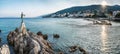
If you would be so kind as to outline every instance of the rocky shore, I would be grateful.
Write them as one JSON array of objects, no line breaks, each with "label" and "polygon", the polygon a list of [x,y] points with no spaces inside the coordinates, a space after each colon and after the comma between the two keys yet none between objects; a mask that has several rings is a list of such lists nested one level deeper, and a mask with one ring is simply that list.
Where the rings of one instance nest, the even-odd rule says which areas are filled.
[{"label": "rocky shore", "polygon": [[[30,31],[28,30],[30,29],[27,29],[23,20],[24,15],[25,16],[22,12],[21,15],[21,23],[20,27],[15,29],[15,30],[10,32],[7,37],[8,43],[10,45],[13,46],[14,53],[17,54],[55,54],[49,42],[47,41],[48,37],[46,34],[44,35],[40,32],[39,32],[36,34]],[[2,47],[0,49],[0,54],[10,54],[10,50],[8,46],[8,45],[2,45]],[[0,32],[1,34],[1,29]]]},{"label": "rocky shore", "polygon": [[[7,37],[8,42],[9,45],[6,45],[6,44],[1,46],[0,50],[0,54],[10,54],[11,53],[9,47],[9,46],[10,44],[13,48],[11,49],[13,49],[15,54],[63,54],[65,53],[61,50],[56,52],[56,50],[55,52],[53,48],[52,50],[52,45],[47,41],[48,37],[48,35],[46,34],[41,34],[43,33],[39,31],[37,34],[36,32],[36,34],[27,29],[24,22],[22,22],[20,27],[15,29],[15,30],[10,32]],[[82,54],[87,54],[85,50],[83,48],[76,46],[72,46],[68,47],[66,51],[69,52],[64,54],[69,54],[78,53],[78,52]],[[60,38],[59,34],[53,34],[53,38],[58,38],[56,39]]]},{"label": "rocky shore", "polygon": [[[9,53],[14,54],[12,52],[14,51],[15,54],[73,54],[77,52],[78,51],[81,53],[79,54],[84,53],[82,54],[87,54],[85,50],[83,48],[76,46],[72,46],[66,48],[68,49],[64,50],[68,52],[67,53],[61,50],[63,49],[60,49],[60,51],[54,51],[56,50],[51,48],[56,45],[52,45],[46,40],[48,39],[48,35],[46,34],[41,34],[43,33],[39,31],[37,34],[36,34],[32,32],[28,29],[27,29],[23,20],[23,18],[24,14],[22,12],[21,16],[21,20],[22,19],[20,27],[15,29],[15,30],[9,32],[9,34],[7,36],[7,40],[9,45],[7,45],[5,44],[0,47],[0,54],[11,54]],[[60,35],[58,34],[53,34],[53,38],[57,38],[56,39],[60,38]],[[13,46],[11,47],[9,49],[9,46]],[[1,29],[0,31],[1,33]]]},{"label": "rocky shore", "polygon": [[0,54],[10,54],[10,51],[8,45],[4,44],[6,45],[2,45],[0,48]]},{"label": "rocky shore", "polygon": [[54,54],[53,50],[52,50],[51,46],[48,42],[48,41],[45,40],[42,36],[43,35],[38,35],[32,32],[26,30],[25,24],[22,22],[20,28],[16,28],[15,30],[10,32],[7,37],[8,43],[13,46],[14,50],[16,54]]}]

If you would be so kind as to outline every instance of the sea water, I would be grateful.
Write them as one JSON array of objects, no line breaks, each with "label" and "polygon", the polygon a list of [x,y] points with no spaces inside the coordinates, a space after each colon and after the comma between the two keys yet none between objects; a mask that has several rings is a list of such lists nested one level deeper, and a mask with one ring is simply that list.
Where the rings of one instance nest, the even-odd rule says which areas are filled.
[{"label": "sea water", "polygon": [[[69,18],[71,19],[63,18],[31,18],[33,19],[28,18],[23,20],[25,21],[23,22],[25,22],[27,28],[31,31],[35,33],[38,33],[36,32],[40,31],[44,34],[48,34],[48,40],[46,40],[50,42],[52,46],[55,51],[61,51],[66,53],[67,54],[69,51],[68,47],[76,45],[81,47],[87,51],[87,53],[92,54],[120,54],[120,23],[114,22],[112,22],[112,26],[102,25],[94,25],[93,26],[92,21],[88,21],[83,19],[73,19]],[[22,19],[16,18],[0,18],[0,28],[2,31],[2,33],[0,33],[0,38],[2,38],[2,40],[1,44],[7,44],[7,36],[11,30],[12,31],[16,29],[15,28],[20,26],[21,20]],[[57,38],[53,38],[53,34],[59,34],[60,36],[60,38],[56,39]],[[79,54],[79,52],[75,52],[77,53],[73,53],[75,54]]]}]

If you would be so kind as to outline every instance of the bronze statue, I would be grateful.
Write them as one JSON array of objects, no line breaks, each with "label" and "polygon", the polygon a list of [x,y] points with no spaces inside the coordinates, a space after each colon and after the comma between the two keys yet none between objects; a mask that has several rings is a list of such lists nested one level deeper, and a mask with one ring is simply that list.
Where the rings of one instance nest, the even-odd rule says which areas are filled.
[{"label": "bronze statue", "polygon": [[21,18],[23,23],[23,18],[25,15],[25,13],[24,15],[22,11],[21,14]]}]

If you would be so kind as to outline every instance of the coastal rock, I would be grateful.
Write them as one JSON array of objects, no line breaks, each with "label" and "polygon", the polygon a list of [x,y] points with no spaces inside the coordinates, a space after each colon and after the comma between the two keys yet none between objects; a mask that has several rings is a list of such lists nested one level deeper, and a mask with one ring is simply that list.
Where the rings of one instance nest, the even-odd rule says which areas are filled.
[{"label": "coastal rock", "polygon": [[16,54],[54,54],[53,50],[52,49],[50,44],[44,39],[43,39],[42,35],[38,35],[33,33],[34,32],[27,31],[24,23],[23,22],[19,29],[16,29],[8,34],[7,39],[9,44],[13,46],[14,49]]},{"label": "coastal rock", "polygon": [[46,34],[44,34],[43,37],[46,41],[48,39],[48,35]]},{"label": "coastal rock", "polygon": [[71,46],[69,52],[75,52],[77,50],[77,46]]},{"label": "coastal rock", "polygon": [[0,30],[0,34],[2,31],[3,30]]},{"label": "coastal rock", "polygon": [[42,34],[42,32],[41,31],[37,32],[38,37],[39,36],[42,36],[43,38],[43,39],[47,40],[48,39],[48,35],[46,34]]},{"label": "coastal rock", "polygon": [[58,54],[65,54],[62,52],[58,52]]},{"label": "coastal rock", "polygon": [[75,45],[76,46],[71,46],[69,50],[70,53],[72,53],[78,50],[84,54],[87,54],[87,52],[85,51],[86,50],[80,47]]},{"label": "coastal rock", "polygon": [[[17,33],[15,31],[11,32],[8,36],[8,42],[12,45],[13,45],[15,52],[19,54],[53,54],[53,52],[49,43],[45,40],[44,40],[42,36],[38,36],[35,34],[28,36],[21,34]],[[29,34],[29,33],[28,32],[28,34]]]},{"label": "coastal rock", "polygon": [[4,44],[6,45],[2,45],[0,49],[0,54],[10,54],[10,51],[8,45]]},{"label": "coastal rock", "polygon": [[59,34],[53,34],[54,39],[55,38],[59,38],[60,37]]},{"label": "coastal rock", "polygon": [[80,51],[84,53],[82,54],[87,54],[85,50],[83,48],[79,47],[78,46],[79,50]]},{"label": "coastal rock", "polygon": [[2,41],[1,37],[0,39],[0,43]]},{"label": "coastal rock", "polygon": [[41,31],[40,31],[36,33],[38,34],[36,35],[43,35]]}]

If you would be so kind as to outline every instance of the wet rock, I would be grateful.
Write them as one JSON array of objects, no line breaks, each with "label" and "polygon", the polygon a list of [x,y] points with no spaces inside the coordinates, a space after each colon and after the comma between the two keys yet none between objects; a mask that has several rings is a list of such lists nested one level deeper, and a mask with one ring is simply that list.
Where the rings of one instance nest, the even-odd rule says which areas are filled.
[{"label": "wet rock", "polygon": [[87,53],[84,49],[80,47],[75,45],[76,46],[71,46],[69,50],[70,53],[74,52],[78,50],[84,54],[88,54]]},{"label": "wet rock", "polygon": [[48,35],[46,34],[44,34],[43,37],[46,41],[48,39]]},{"label": "wet rock", "polygon": [[60,36],[57,34],[53,34],[54,39],[55,38],[59,38]]},{"label": "wet rock", "polygon": [[10,51],[8,45],[4,44],[6,45],[2,45],[2,47],[0,49],[0,54],[10,54]]},{"label": "wet rock", "polygon": [[19,29],[17,28],[16,27],[15,32],[19,32]]},{"label": "wet rock", "polygon": [[41,31],[40,31],[36,33],[38,34],[36,35],[43,35]]},{"label": "wet rock", "polygon": [[79,50],[80,51],[84,53],[82,54],[87,54],[85,50],[83,48],[79,47],[78,46]]},{"label": "wet rock", "polygon": [[27,31],[30,31],[28,28]]},{"label": "wet rock", "polygon": [[28,31],[29,35],[33,35],[35,33]]},{"label": "wet rock", "polygon": [[48,42],[48,40],[47,42],[44,38],[43,40],[43,35],[39,35],[42,33],[38,32],[38,35],[34,34],[33,32],[27,31],[26,30],[25,24],[23,22],[20,28],[19,30],[18,28],[19,32],[16,31],[16,29],[8,34],[7,39],[9,44],[12,45],[16,54],[54,54],[54,53],[51,46]]},{"label": "wet rock", "polygon": [[42,32],[41,31],[37,32],[38,37],[39,36],[42,36],[43,38],[43,39],[47,40],[48,39],[48,35],[46,34],[42,34]]},{"label": "wet rock", "polygon": [[77,46],[71,46],[69,52],[74,52],[79,48]]},{"label": "wet rock", "polygon": [[2,41],[1,37],[0,39],[0,43]]},{"label": "wet rock", "polygon": [[2,31],[3,30],[0,30],[0,34]]},{"label": "wet rock", "polygon": [[58,54],[65,54],[62,52],[58,52]]}]

